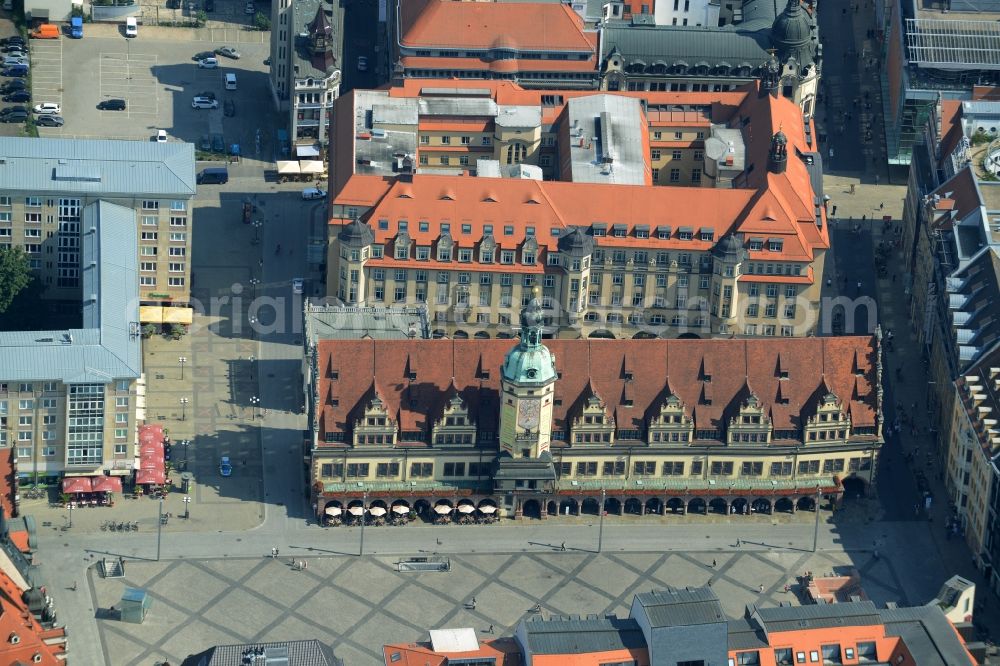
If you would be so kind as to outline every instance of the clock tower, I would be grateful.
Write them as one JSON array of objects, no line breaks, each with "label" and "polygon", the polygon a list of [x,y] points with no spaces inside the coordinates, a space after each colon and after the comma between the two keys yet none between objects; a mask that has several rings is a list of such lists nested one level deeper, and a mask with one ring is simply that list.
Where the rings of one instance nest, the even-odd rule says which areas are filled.
[{"label": "clock tower", "polygon": [[539,301],[536,296],[522,309],[520,339],[517,345],[506,354],[501,373],[500,449],[515,458],[537,458],[550,449],[554,387],[557,377],[554,355],[542,344],[543,314]]}]

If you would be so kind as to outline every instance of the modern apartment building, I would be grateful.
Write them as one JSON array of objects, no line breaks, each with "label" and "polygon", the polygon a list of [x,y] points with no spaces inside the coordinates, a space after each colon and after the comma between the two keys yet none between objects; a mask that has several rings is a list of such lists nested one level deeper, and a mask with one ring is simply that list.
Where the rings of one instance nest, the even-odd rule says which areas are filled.
[{"label": "modern apartment building", "polygon": [[82,228],[77,266],[80,283],[76,290],[82,304],[81,326],[66,330],[0,332],[0,445],[16,447],[16,467],[19,478],[94,475],[128,476],[134,468],[137,408],[140,400],[141,352],[139,313],[139,259],[136,254],[140,211],[98,199],[80,209],[78,223]]},{"label": "modern apartment building", "polygon": [[329,146],[329,128],[333,103],[339,96],[342,76],[343,26],[343,5],[329,0],[275,0],[272,4],[270,83],[275,104],[279,110],[287,113],[289,144],[290,156],[308,159],[324,156]]},{"label": "modern apartment building", "polygon": [[454,2],[450,0],[400,0],[395,3],[396,18],[393,30],[394,82],[398,84],[407,78],[430,79],[480,79],[513,81],[530,88],[597,88],[597,30],[587,30],[581,17],[567,3]]},{"label": "modern apartment building", "polygon": [[539,288],[547,311],[547,333],[576,337],[627,337],[728,334],[780,336],[806,335],[816,329],[828,233],[812,124],[791,101],[755,88],[727,93],[613,93],[524,90],[512,84],[427,88],[408,80],[406,87],[381,91],[353,91],[338,103],[337,140],[342,147],[331,173],[332,204],[327,271],[327,292],[350,306],[426,303],[434,336],[508,337],[517,312]]},{"label": "modern apartment building", "polygon": [[316,382],[310,395],[313,500],[319,517],[329,508],[406,507],[426,516],[438,506],[488,505],[510,517],[597,513],[601,501],[611,513],[718,512],[722,513],[787,512],[813,507],[818,494],[836,501],[844,491],[867,494],[874,486],[882,441],[881,349],[874,337],[719,340],[542,340],[543,312],[537,298],[521,311],[520,340],[320,340],[310,361]]},{"label": "modern apartment building", "polygon": [[83,282],[82,247],[88,231],[82,219],[84,209],[96,202],[108,202],[134,210],[137,242],[128,251],[138,258],[139,299],[143,305],[187,307],[190,297],[192,222],[191,200],[196,192],[193,144],[177,142],[48,139],[0,137],[0,246],[23,246],[38,278],[46,288],[45,298],[79,300]]},{"label": "modern apartment building", "polygon": [[[790,0],[780,12],[781,4],[772,0],[747,0],[741,3],[700,2],[696,0],[662,0],[655,4],[655,18],[644,13],[622,20],[613,15],[602,26],[600,32],[600,60],[601,90],[719,92],[733,89],[760,78],[770,70],[777,71],[781,95],[796,102],[806,114],[814,113],[821,72],[822,55],[814,4],[803,5],[799,0]],[[605,5],[610,11],[625,4],[612,2]]]},{"label": "modern apartment building", "polygon": [[749,604],[741,617],[728,617],[713,587],[657,589],[636,594],[626,619],[613,614],[531,615],[519,621],[510,636],[479,642],[474,628],[431,630],[429,642],[384,645],[383,652],[385,666],[423,664],[430,666],[474,663],[478,664],[552,666],[570,663],[582,666],[628,663],[636,666],[691,665],[892,664],[896,666],[972,666],[978,663],[962,635],[934,602],[922,606],[878,609],[870,600],[812,606],[781,605],[775,608]]}]

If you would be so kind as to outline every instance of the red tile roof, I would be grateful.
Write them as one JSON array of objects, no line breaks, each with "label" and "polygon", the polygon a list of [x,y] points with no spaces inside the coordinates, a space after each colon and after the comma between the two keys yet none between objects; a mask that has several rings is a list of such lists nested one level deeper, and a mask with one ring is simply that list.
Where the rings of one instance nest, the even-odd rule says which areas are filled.
[{"label": "red tile roof", "polygon": [[[423,174],[406,183],[379,176],[354,176],[354,150],[340,150],[331,178],[335,204],[374,208],[367,217],[379,243],[391,243],[398,219],[411,221],[409,235],[419,245],[427,245],[438,238],[438,223],[446,221],[452,225],[452,237],[460,247],[470,247],[481,239],[483,224],[493,224],[495,238],[503,248],[523,241],[526,226],[534,226],[541,248],[555,247],[550,229],[601,222],[627,224],[630,230],[637,224],[656,225],[707,227],[715,230],[715,241],[731,231],[783,239],[782,253],[756,253],[750,258],[763,260],[812,261],[816,250],[830,247],[823,206],[818,207],[807,167],[795,154],[814,151],[808,143],[800,109],[789,100],[758,94],[756,88],[727,93],[612,93],[589,91],[526,91],[511,83],[449,82],[448,86],[487,89],[498,103],[541,105],[541,94],[568,99],[585,95],[616,94],[644,99],[648,106],[666,109],[673,105],[706,106],[712,110],[702,123],[721,123],[739,127],[742,119],[751,119],[744,132],[747,168],[740,188],[662,187],[615,185]],[[351,93],[338,102],[336,137],[340,146],[354,145],[354,99]],[[787,136],[789,157],[786,170],[778,175],[767,168],[771,137],[780,130]],[[707,242],[632,238],[633,244],[676,249],[706,250],[715,243]],[[407,81],[404,86],[391,89],[389,95],[403,97],[419,96],[427,81]],[[686,123],[699,120],[692,112],[653,111],[665,123],[678,113]],[[557,117],[565,105],[544,107],[548,123]],[[498,231],[506,223],[515,225],[515,234],[504,238]],[[615,238],[597,242],[626,247],[630,239]],[[431,231],[422,233],[417,230],[416,220],[431,221]],[[456,231],[463,222],[473,225],[472,233],[464,237]],[[389,219],[389,230],[379,230],[375,221]],[[380,265],[395,266],[389,251]],[[490,267],[474,263],[468,270],[484,270]],[[484,202],[490,191],[498,195],[493,202]],[[440,196],[446,191],[455,193],[451,200]],[[816,226],[817,211],[825,224]],[[333,219],[332,224],[344,224],[342,219]]]},{"label": "red tile roof", "polygon": [[411,643],[389,644],[383,646],[384,663],[388,666],[447,666],[449,659],[460,659],[483,658],[483,660],[494,659],[495,666],[520,666],[523,662],[519,646],[513,638],[498,638],[481,643],[478,650],[458,653],[446,652],[435,652],[429,643]]},{"label": "red tile roof", "polygon": [[[31,614],[22,598],[22,591],[7,574],[0,571],[0,634],[3,638],[0,648],[0,664],[26,664],[37,663],[46,666],[53,666],[65,664],[66,645],[65,640],[66,634],[64,628],[44,629],[35,617]],[[15,642],[8,638],[15,633],[19,640]]]},{"label": "red tile roof", "polygon": [[[594,51],[596,45],[585,33],[582,19],[565,3],[526,3],[458,2],[450,0],[417,1],[414,6],[401,10],[402,23],[400,45],[409,48],[470,48],[474,49],[505,48],[517,50],[563,51]],[[401,6],[411,5],[411,0],[402,0]]]},{"label": "red tile roof", "polygon": [[[597,78],[596,66],[597,62],[596,56],[583,60],[537,60],[533,59],[487,60],[480,58],[434,57],[405,56],[399,59],[405,70],[483,70],[509,72],[560,72],[564,71],[583,72],[593,72]],[[429,82],[423,79],[422,83],[426,84]]]},{"label": "red tile roof", "polygon": [[[855,426],[875,426],[877,403],[876,343],[873,337],[676,340],[546,340],[561,375],[555,388],[554,429],[567,429],[572,409],[584,393],[592,389],[602,398],[620,429],[643,428],[648,415],[671,390],[682,400],[697,429],[724,428],[733,409],[752,391],[761,400],[776,430],[800,429],[804,418],[813,413],[821,397],[828,391],[836,394]],[[323,340],[318,345],[321,446],[324,432],[350,432],[353,415],[366,404],[375,389],[401,431],[421,431],[427,436],[454,383],[481,431],[498,432],[500,367],[503,357],[517,341],[507,340]],[[703,398],[705,390],[711,391],[710,405]]]}]

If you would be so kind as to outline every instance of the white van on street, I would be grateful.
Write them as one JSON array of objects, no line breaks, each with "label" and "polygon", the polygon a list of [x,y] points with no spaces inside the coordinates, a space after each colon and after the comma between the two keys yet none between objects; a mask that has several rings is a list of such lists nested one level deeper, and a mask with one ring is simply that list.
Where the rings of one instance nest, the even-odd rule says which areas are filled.
[{"label": "white van on street", "polygon": [[128,38],[132,38],[137,37],[137,19],[134,17],[127,17],[125,27],[125,36]]}]

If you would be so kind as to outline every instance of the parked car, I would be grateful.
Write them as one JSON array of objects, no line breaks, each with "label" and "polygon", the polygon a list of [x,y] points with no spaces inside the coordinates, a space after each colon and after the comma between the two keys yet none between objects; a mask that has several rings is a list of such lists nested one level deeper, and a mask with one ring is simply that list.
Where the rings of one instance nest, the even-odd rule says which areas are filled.
[{"label": "parked car", "polygon": [[212,135],[212,143],[211,147],[213,152],[220,153],[225,152],[225,143],[223,137],[220,135]]},{"label": "parked car", "polygon": [[205,97],[195,97],[192,102],[192,109],[217,109],[219,105],[218,101],[214,99],[209,99]]},{"label": "parked car", "polygon": [[304,288],[304,278],[292,278],[292,290],[294,294],[303,294]]},{"label": "parked car", "polygon": [[215,100],[216,96],[214,92],[208,91],[204,91],[195,94],[195,97],[199,97],[206,98],[211,100]]},{"label": "parked car", "polygon": [[16,53],[25,54],[26,47],[22,44],[9,44],[2,47],[2,52],[7,53]]},{"label": "parked car", "polygon": [[30,92],[26,90],[18,90],[6,95],[2,98],[4,102],[14,102],[19,103],[26,102],[30,102],[31,98]]},{"label": "parked car", "polygon": [[322,199],[326,197],[327,192],[318,187],[312,187],[302,190],[302,200],[309,200]]},{"label": "parked car", "polygon": [[44,127],[62,127],[64,124],[64,120],[61,116],[55,115],[44,115],[46,116],[41,116],[36,119],[36,125]]},{"label": "parked car", "polygon": [[205,69],[217,69],[219,65],[218,60],[213,56],[198,61],[198,67]]},{"label": "parked car", "polygon": [[240,59],[241,55],[238,50],[233,47],[228,46],[225,46],[215,49],[214,53],[219,55],[233,59]]},{"label": "parked car", "polygon": [[0,74],[5,77],[12,78],[26,78],[28,73],[28,68],[22,65],[16,65],[14,66],[4,68]]},{"label": "parked car", "polygon": [[17,91],[26,90],[27,88],[27,82],[17,79],[6,82],[0,89],[0,92],[5,94]]},{"label": "parked car", "polygon": [[23,112],[17,112],[4,115],[0,115],[0,122],[7,123],[19,123],[24,122],[28,119],[29,115]]},{"label": "parked car", "polygon": [[24,113],[26,114],[30,112],[26,107],[22,106],[13,106],[0,109],[0,116],[9,115],[13,113]]},{"label": "parked car", "polygon": [[127,106],[125,99],[109,99],[103,100],[96,107],[101,110],[120,111],[126,110]]},{"label": "parked car", "polygon": [[359,56],[357,60],[357,67],[358,71],[367,71],[368,67],[368,59],[364,56]]},{"label": "parked car", "polygon": [[40,115],[59,115],[61,112],[61,107],[58,103],[50,102],[44,102],[35,105],[33,108],[34,113]]},{"label": "parked car", "polygon": [[16,35],[1,39],[0,40],[0,44],[5,46],[14,45],[18,45],[25,46],[25,41],[23,37]]},{"label": "parked car", "polygon": [[224,115],[228,117],[234,117],[236,112],[236,107],[235,102],[231,99],[227,99],[224,103]]},{"label": "parked car", "polygon": [[156,136],[156,143],[165,143],[168,139],[166,131],[162,129],[158,129]]},{"label": "parked car", "polygon": [[195,54],[191,59],[195,61],[199,61],[203,60],[207,58],[213,58],[215,54],[211,51],[203,51]]},{"label": "parked car", "polygon": [[229,456],[222,456],[220,462],[219,471],[221,476],[226,477],[230,477],[233,471]]},{"label": "parked car", "polygon": [[253,2],[249,1],[245,3],[244,13],[248,15],[252,15],[255,14],[255,8]]},{"label": "parked car", "polygon": [[30,67],[29,59],[23,55],[6,54],[3,58],[2,63],[4,67],[15,65],[22,65]]},{"label": "parked car", "polygon": [[137,27],[137,19],[134,17],[127,17],[125,25],[125,38],[134,38],[138,36]]}]

